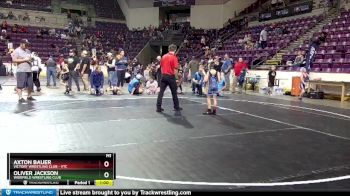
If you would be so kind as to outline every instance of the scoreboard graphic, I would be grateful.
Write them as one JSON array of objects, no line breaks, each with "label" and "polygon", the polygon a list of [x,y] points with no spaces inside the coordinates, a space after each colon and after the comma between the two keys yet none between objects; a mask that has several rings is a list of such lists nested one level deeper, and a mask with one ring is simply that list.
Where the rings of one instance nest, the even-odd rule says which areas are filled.
[{"label": "scoreboard graphic", "polygon": [[46,153],[36,154],[22,153],[8,153],[7,158],[8,165],[7,168],[7,178],[9,181],[10,185],[64,185],[87,186],[112,186],[115,179],[115,167],[116,155],[112,153]]}]

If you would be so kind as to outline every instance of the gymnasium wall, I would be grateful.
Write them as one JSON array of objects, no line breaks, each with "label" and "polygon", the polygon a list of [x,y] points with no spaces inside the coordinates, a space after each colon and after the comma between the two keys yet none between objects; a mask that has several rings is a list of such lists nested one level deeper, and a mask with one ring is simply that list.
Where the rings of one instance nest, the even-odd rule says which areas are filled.
[{"label": "gymnasium wall", "polygon": [[223,20],[223,6],[222,4],[220,5],[199,5],[191,6],[190,23],[192,27],[206,29],[213,29],[222,28],[224,23]]},{"label": "gymnasium wall", "polygon": [[128,27],[132,29],[133,28],[140,28],[147,27],[151,25],[157,27],[159,26],[159,8],[155,7],[150,7],[146,8],[132,8],[128,10],[127,23]]},{"label": "gymnasium wall", "polygon": [[[146,0],[118,0],[118,2],[126,18],[126,22],[129,29],[138,28],[142,28],[150,26],[150,25],[158,27],[159,25],[159,8],[155,7],[153,7],[153,4],[149,5],[149,3],[154,1]],[[139,4],[136,3],[139,2]]]},{"label": "gymnasium wall", "polygon": [[216,1],[216,5],[208,5],[210,2],[210,0],[204,0],[197,2],[196,0],[196,5],[191,6],[191,26],[198,28],[208,29],[217,28],[223,28],[224,24],[229,20],[227,19],[233,18],[236,10],[237,13],[256,1],[257,0],[247,0],[241,1],[243,0],[218,1],[221,3],[219,5]]},{"label": "gymnasium wall", "polygon": [[257,0],[231,0],[224,4],[223,17],[223,19],[224,23],[228,21],[230,18],[234,18],[235,10],[237,14],[244,9],[256,1]]}]

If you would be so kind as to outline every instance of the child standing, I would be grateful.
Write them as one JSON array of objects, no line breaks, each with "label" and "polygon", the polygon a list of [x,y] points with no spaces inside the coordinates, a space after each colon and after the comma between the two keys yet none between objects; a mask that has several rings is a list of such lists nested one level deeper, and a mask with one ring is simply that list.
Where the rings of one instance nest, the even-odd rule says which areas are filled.
[{"label": "child standing", "polygon": [[183,82],[183,71],[181,68],[178,72],[177,79],[177,86],[179,90],[180,88],[180,92],[177,93],[179,94],[183,94],[182,84]]},{"label": "child standing", "polygon": [[[192,90],[196,95],[196,93],[200,96],[204,95],[203,94],[202,89],[202,85],[204,77],[203,74],[204,76],[204,70],[203,66],[200,66],[198,71],[195,74],[193,79],[192,80]],[[196,91],[197,88],[197,93]]]},{"label": "child standing", "polygon": [[275,66],[271,66],[270,70],[268,74],[268,80],[269,78],[268,85],[268,94],[271,95],[272,93],[273,88],[275,84],[276,74],[276,68]]},{"label": "child standing", "polygon": [[305,67],[303,67],[299,70],[301,71],[301,75],[300,77],[301,81],[300,85],[301,91],[299,98],[299,100],[302,100],[302,98],[305,92],[306,92],[305,87],[306,87],[306,83],[309,79],[309,73],[308,75],[307,71]]},{"label": "child standing", "polygon": [[247,69],[242,69],[241,73],[240,73],[238,81],[239,87],[239,92],[241,95],[243,88],[243,86],[247,72]]},{"label": "child standing", "polygon": [[91,73],[90,80],[91,86],[91,90],[95,92],[91,92],[91,94],[94,94],[98,96],[103,94],[104,76],[102,71],[101,70],[101,66],[97,65],[96,69]]},{"label": "child standing", "polygon": [[68,83],[69,77],[69,71],[68,64],[65,62],[64,62],[60,65],[62,66],[61,73],[61,78],[62,82],[65,86],[66,90],[64,94],[67,94],[65,95],[69,94],[70,91]]},{"label": "child standing", "polygon": [[226,87],[225,75],[223,71],[221,74],[221,79],[218,84],[218,96],[223,96],[223,92],[222,92]]},{"label": "child standing", "polygon": [[149,77],[151,78],[147,81],[146,86],[146,93],[149,95],[154,95],[158,93],[159,92],[157,80],[156,82],[153,77]]},{"label": "child standing", "polygon": [[[216,115],[217,111],[217,100],[218,88],[218,84],[221,79],[220,78],[220,74],[214,69],[212,69],[206,73],[204,79],[205,84],[206,82],[207,94],[207,111],[202,114],[204,115]],[[213,105],[212,103],[213,100]]]}]

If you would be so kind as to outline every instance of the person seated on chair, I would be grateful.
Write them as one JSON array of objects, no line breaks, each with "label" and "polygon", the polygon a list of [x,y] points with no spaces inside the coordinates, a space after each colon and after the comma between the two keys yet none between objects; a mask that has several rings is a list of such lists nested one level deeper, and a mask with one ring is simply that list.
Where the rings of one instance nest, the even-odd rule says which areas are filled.
[{"label": "person seated on chair", "polygon": [[90,79],[91,87],[91,94],[94,94],[98,96],[103,94],[103,90],[104,78],[103,72],[101,71],[101,67],[98,65],[95,70],[91,73]]},{"label": "person seated on chair", "polygon": [[133,95],[139,95],[143,93],[143,89],[141,87],[141,82],[142,76],[141,74],[137,74],[135,78],[129,83],[128,88],[129,93]]},{"label": "person seated on chair", "polygon": [[296,57],[294,61],[293,66],[300,67],[302,66],[304,59],[304,55],[303,57],[302,51],[298,51],[298,55]]}]

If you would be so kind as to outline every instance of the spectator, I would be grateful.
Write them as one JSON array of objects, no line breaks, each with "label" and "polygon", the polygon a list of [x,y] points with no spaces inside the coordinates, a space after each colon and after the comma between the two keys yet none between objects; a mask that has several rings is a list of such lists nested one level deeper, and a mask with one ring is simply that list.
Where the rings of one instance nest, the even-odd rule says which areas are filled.
[{"label": "spectator", "polygon": [[20,26],[19,31],[21,33],[28,33],[28,29],[26,27],[22,26]]},{"label": "spectator", "polygon": [[80,26],[76,26],[75,29],[77,36],[80,37],[81,35],[81,30],[82,30]]},{"label": "spectator", "polygon": [[2,33],[4,30],[6,32],[9,26],[6,20],[4,20],[1,25],[1,29]]},{"label": "spectator", "polygon": [[298,51],[297,57],[296,55],[293,65],[294,66],[300,67],[303,63],[304,59],[304,57],[302,51]]},{"label": "spectator", "polygon": [[149,95],[154,95],[160,92],[159,91],[159,90],[157,81],[152,77],[149,77],[151,78],[147,81],[146,86],[146,93]]},{"label": "spectator", "polygon": [[104,76],[102,71],[101,70],[101,66],[98,65],[95,70],[91,73],[90,79],[91,87],[91,94],[94,94],[98,96],[103,94]]},{"label": "spectator", "polygon": [[151,76],[150,75],[152,64],[149,64],[145,70],[144,69],[143,76],[145,81],[147,82],[150,78]]},{"label": "spectator", "polygon": [[49,33],[48,29],[44,28],[40,30],[43,36],[44,35],[49,35]]},{"label": "spectator", "polygon": [[76,51],[72,50],[69,53],[68,63],[69,75],[68,83],[68,87],[69,93],[72,89],[72,81],[73,79],[77,87],[77,91],[80,92],[79,80],[78,79],[80,66],[79,65],[80,60],[76,53]]},{"label": "spectator", "polygon": [[[234,65],[234,73],[233,86],[233,90],[235,90],[235,86],[238,84],[236,83],[240,81],[238,80],[243,77],[241,76],[246,72],[243,72],[243,70],[247,70],[248,69],[248,65],[243,61],[243,58],[239,58],[238,62]],[[242,90],[241,86],[238,87],[240,87],[239,92],[243,91]]]},{"label": "spectator", "polygon": [[139,95],[143,93],[143,89],[141,87],[141,82],[140,80],[142,79],[142,75],[141,74],[137,74],[135,78],[129,83],[128,88],[128,92],[132,95]]},{"label": "spectator", "polygon": [[39,20],[41,22],[45,22],[45,18],[44,17],[40,17]]},{"label": "spectator", "polygon": [[11,32],[13,33],[17,33],[18,31],[18,25],[16,24],[12,27]]},{"label": "spectator", "polygon": [[[195,56],[193,56],[191,61],[188,63],[189,69],[189,73],[188,78],[191,78],[192,82],[195,77],[196,72],[198,72],[199,68],[199,63],[197,59],[196,60]],[[195,90],[193,82],[192,83],[192,92],[195,93]]]},{"label": "spectator", "polygon": [[57,68],[56,70],[57,65],[55,60],[54,60],[52,56],[50,56],[46,63],[47,69],[47,75],[46,73],[47,77],[47,87],[51,86],[50,83],[50,78],[52,77],[54,87],[56,87],[56,80]]},{"label": "spectator", "polygon": [[28,13],[26,11],[25,13],[22,19],[24,20],[22,21],[30,21],[30,18]]},{"label": "spectator", "polygon": [[225,54],[224,59],[224,64],[223,62],[222,70],[220,70],[224,73],[225,77],[225,80],[227,85],[225,85],[225,89],[223,89],[223,91],[227,91],[230,90],[230,86],[229,83],[230,79],[230,75],[232,68],[232,63],[228,55],[229,54]]},{"label": "spectator", "polygon": [[7,18],[13,20],[17,19],[16,18],[13,13],[12,11],[9,11]]},{"label": "spectator", "polygon": [[283,33],[283,31],[280,27],[276,27],[274,31],[275,31],[275,34],[280,35],[284,34]]},{"label": "spectator", "polygon": [[37,30],[36,37],[39,38],[43,39],[44,38],[41,30]]},{"label": "spectator", "polygon": [[125,80],[125,76],[126,70],[128,66],[128,64],[127,66],[128,60],[126,56],[125,58],[125,54],[124,50],[120,48],[118,53],[116,57],[116,74],[118,79],[117,83],[117,87],[123,87]]},{"label": "spectator", "polygon": [[260,37],[259,41],[262,49],[265,49],[267,46],[267,35],[268,37],[267,32],[267,27],[266,27],[261,31],[260,36]]},{"label": "spectator", "polygon": [[254,43],[250,41],[249,41],[245,44],[245,48],[243,49],[248,50],[253,50],[254,48]]},{"label": "spectator", "polygon": [[252,40],[251,35],[250,34],[246,34],[243,40],[244,42],[248,42]]},{"label": "spectator", "polygon": [[205,73],[204,75],[204,70],[203,65],[201,65],[196,73],[195,73],[193,78],[192,79],[192,89],[193,93],[198,95],[201,96],[203,95],[202,89],[202,85],[204,77]]},{"label": "spectator", "polygon": [[202,47],[205,47],[206,45],[206,40],[205,36],[202,36],[200,42]]},{"label": "spectator", "polygon": [[81,64],[81,72],[82,80],[84,87],[84,91],[88,91],[89,89],[89,76],[91,72],[90,65],[90,59],[87,57],[88,53],[87,51],[83,51],[81,55],[82,59]]},{"label": "spectator", "polygon": [[177,89],[180,89],[180,91],[179,93],[177,90],[178,94],[183,94],[183,90],[182,86],[183,80],[183,70],[180,68],[178,71],[178,73],[176,77]]},{"label": "spectator", "polygon": [[275,66],[271,66],[270,70],[268,74],[268,89],[269,87],[268,94],[271,95],[272,93],[273,87],[275,86],[276,72],[276,68]]},{"label": "spectator", "polygon": [[30,101],[34,101],[36,100],[32,97],[33,85],[33,76],[31,68],[31,64],[33,60],[31,57],[31,52],[27,49],[29,45],[29,44],[28,40],[24,39],[20,41],[20,46],[14,50],[12,54],[11,53],[12,58],[12,62],[17,64],[17,70],[16,74],[17,84],[17,88],[16,88],[19,99],[19,103],[24,103],[26,100],[23,99],[22,95],[22,91],[26,88],[28,92],[28,96],[27,100]]},{"label": "spectator", "polygon": [[55,36],[56,35],[56,31],[55,28],[53,28],[49,30],[49,35],[51,36]]},{"label": "spectator", "polygon": [[67,36],[63,31],[60,36],[61,39],[67,39]]}]

